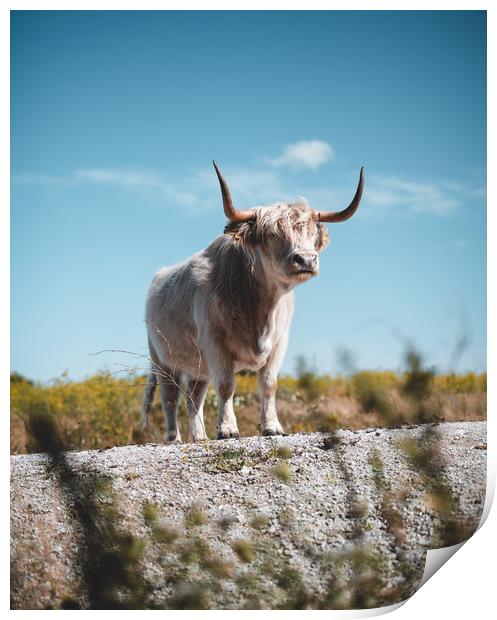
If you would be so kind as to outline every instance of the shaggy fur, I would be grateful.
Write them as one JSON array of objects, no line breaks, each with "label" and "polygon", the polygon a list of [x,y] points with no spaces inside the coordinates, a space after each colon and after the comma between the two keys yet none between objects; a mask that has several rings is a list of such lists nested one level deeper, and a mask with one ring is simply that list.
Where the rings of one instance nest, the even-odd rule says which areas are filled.
[{"label": "shaggy fur", "polygon": [[296,204],[280,204],[256,208],[254,222],[228,223],[223,234],[214,240],[209,246],[180,265],[161,269],[152,281],[147,298],[146,318],[152,367],[144,398],[143,416],[146,423],[156,383],[160,385],[162,402],[166,418],[168,440],[180,440],[176,418],[181,376],[186,376],[190,382],[186,396],[189,406],[191,435],[193,440],[206,439],[203,421],[203,404],[209,380],[216,385],[219,396],[218,438],[239,436],[233,409],[234,375],[239,369],[257,370],[261,392],[261,433],[280,435],[283,431],[276,415],[275,398],[277,375],[284,356],[293,309],[293,287],[319,273],[318,253],[327,245],[328,237],[325,225],[314,221],[310,208],[305,201]]}]

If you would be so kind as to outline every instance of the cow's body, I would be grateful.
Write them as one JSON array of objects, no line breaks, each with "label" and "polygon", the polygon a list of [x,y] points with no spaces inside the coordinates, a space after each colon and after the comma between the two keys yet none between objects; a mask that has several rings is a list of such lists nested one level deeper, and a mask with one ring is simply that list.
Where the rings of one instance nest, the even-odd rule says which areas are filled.
[{"label": "cow's body", "polygon": [[[149,290],[146,308],[146,318],[150,342],[160,364],[187,373],[191,378],[209,379],[209,357],[212,348],[221,347],[224,355],[232,361],[234,372],[245,370],[257,371],[264,366],[276,344],[286,337],[293,309],[293,291],[275,290],[267,292],[262,284],[263,274],[251,272],[245,256],[227,234],[215,240],[208,248],[181,264],[159,270],[153,280]],[[229,273],[219,263],[219,248],[223,246],[231,246],[228,251],[230,264],[238,266]]]},{"label": "cow's body", "polygon": [[[293,307],[293,287],[318,273],[318,253],[327,243],[326,230],[317,219],[314,211],[304,202],[293,205],[281,204],[258,208],[248,212],[237,212],[223,234],[212,242],[208,247],[177,266],[161,269],[152,281],[147,298],[146,319],[152,367],[144,397],[144,421],[149,412],[156,383],[160,386],[162,403],[166,418],[167,440],[180,440],[176,414],[180,392],[184,390],[189,410],[191,435],[193,440],[206,439],[203,417],[203,405],[209,381],[215,384],[219,397],[218,438],[238,437],[238,430],[233,408],[234,374],[243,369],[257,371],[261,398],[261,433],[268,435],[284,433],[276,415],[275,398],[277,377],[286,348]],[[181,388],[181,377],[188,379],[188,388]],[[225,199],[224,180],[218,171]]]}]

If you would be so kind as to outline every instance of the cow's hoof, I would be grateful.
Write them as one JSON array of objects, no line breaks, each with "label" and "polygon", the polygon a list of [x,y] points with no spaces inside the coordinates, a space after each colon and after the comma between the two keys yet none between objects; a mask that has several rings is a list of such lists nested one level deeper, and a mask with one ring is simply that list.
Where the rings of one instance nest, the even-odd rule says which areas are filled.
[{"label": "cow's hoof", "polygon": [[238,431],[219,431],[217,437],[218,441],[220,439],[239,438],[239,436],[240,436]]},{"label": "cow's hoof", "polygon": [[280,430],[267,429],[262,432],[263,437],[264,436],[287,436],[287,433],[283,432],[283,430],[279,431]]},{"label": "cow's hoof", "polygon": [[165,440],[166,443],[182,443],[182,440],[180,435],[166,435]]}]

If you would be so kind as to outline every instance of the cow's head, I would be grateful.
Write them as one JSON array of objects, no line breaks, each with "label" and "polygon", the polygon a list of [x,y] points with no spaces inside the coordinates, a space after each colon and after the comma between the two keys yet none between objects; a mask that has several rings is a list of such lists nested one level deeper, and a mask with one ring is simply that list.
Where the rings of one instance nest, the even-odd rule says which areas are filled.
[{"label": "cow's head", "polygon": [[319,252],[325,248],[328,242],[328,234],[324,223],[341,222],[350,218],[358,208],[362,195],[364,183],[364,173],[361,167],[359,182],[354,198],[347,208],[339,212],[323,211],[316,211],[309,206],[305,200],[294,204],[279,204],[242,211],[234,207],[226,181],[214,161],[214,165],[221,187],[224,211],[230,221],[224,231],[244,247],[248,255],[258,255],[263,263],[279,282],[286,287],[291,287],[318,274],[319,270]]}]

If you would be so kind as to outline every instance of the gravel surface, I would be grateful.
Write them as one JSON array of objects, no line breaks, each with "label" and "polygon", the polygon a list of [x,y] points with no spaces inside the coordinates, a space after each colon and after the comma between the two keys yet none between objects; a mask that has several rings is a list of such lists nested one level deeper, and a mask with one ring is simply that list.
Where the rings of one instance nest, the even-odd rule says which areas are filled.
[{"label": "gravel surface", "polygon": [[[94,521],[115,514],[106,508],[117,508],[114,531],[103,528],[105,541],[112,547],[112,531],[125,532],[146,543],[127,555],[127,570],[137,572],[145,586],[135,587],[135,599],[128,599],[128,606],[236,608],[381,606],[405,599],[421,579],[426,549],[468,537],[477,525],[483,508],[486,480],[486,423],[466,422],[384,429],[302,434],[274,438],[256,437],[190,444],[125,446],[104,450],[67,453],[66,462],[73,474],[70,490],[61,463],[55,464],[44,454],[11,456],[12,608],[58,608],[62,605],[95,606],[95,594],[85,586],[85,553],[101,553],[87,544],[88,531],[101,532],[92,525],[89,531],[81,525],[81,505],[92,506]],[[126,587],[114,595],[125,605]]]}]

